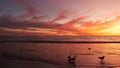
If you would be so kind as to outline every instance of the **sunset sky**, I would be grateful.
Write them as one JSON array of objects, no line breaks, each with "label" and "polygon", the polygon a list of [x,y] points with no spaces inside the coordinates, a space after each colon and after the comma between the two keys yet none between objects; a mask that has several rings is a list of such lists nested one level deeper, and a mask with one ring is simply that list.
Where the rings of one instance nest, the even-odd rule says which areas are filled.
[{"label": "sunset sky", "polygon": [[120,0],[0,0],[0,36],[120,36]]}]

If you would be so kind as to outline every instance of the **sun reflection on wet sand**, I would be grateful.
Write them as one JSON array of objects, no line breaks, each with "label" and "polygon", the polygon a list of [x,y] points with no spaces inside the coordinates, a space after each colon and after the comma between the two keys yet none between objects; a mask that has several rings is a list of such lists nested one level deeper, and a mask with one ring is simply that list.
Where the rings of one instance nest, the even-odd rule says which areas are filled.
[{"label": "sun reflection on wet sand", "polygon": [[[95,68],[93,67],[98,68],[114,68],[118,66],[119,68],[120,61],[119,63],[120,59],[120,48],[119,43],[97,43],[91,44],[86,43],[82,44],[78,43],[70,44],[72,43],[63,43],[59,44],[55,43],[0,43],[1,44],[0,48],[0,52],[4,52],[3,51],[13,55],[25,57],[23,58],[30,58],[41,59],[45,61],[45,62],[52,63],[60,64],[60,66],[71,68],[71,67],[74,68],[83,68],[81,67],[90,68]],[[67,56],[70,54],[76,54],[77,56],[75,63],[76,64],[69,64],[67,61]],[[104,64],[102,64],[99,58],[97,58],[101,56],[105,56],[105,59],[103,60]],[[20,51],[22,48],[22,54]],[[90,47],[90,51],[89,49]]]}]

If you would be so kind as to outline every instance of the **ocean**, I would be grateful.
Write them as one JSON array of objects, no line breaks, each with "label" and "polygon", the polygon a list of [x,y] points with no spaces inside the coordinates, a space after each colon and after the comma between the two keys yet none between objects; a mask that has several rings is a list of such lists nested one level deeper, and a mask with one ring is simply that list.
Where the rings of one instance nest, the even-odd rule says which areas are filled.
[{"label": "ocean", "polygon": [[[2,39],[0,39],[0,56],[1,54],[0,68],[120,68],[120,48],[119,37],[32,37],[26,38],[28,37],[7,37]],[[74,63],[69,63],[67,59],[69,58],[67,58],[70,54],[73,55],[77,55],[76,59]],[[102,57],[100,56],[105,56],[105,58],[103,61],[103,63],[101,63],[101,60],[97,57]],[[70,41],[66,43],[64,42],[61,43],[59,42],[56,43],[55,41]],[[3,52],[7,54],[7,57],[2,56],[3,54]],[[74,43],[69,43],[73,41],[79,41]],[[38,42],[30,42],[33,41],[37,41],[35,40],[40,41]],[[54,41],[53,43],[50,43],[50,41]],[[91,43],[85,41],[92,41]],[[40,42],[41,41],[47,41],[45,42]],[[19,40],[21,42],[18,42]],[[10,41],[12,40],[13,42]],[[27,41],[29,42],[24,42]],[[18,57],[20,58],[15,58]],[[17,42],[15,42],[16,40]],[[115,40],[115,44],[114,42]],[[11,57],[12,55],[12,59]],[[8,42],[5,42],[6,41]],[[102,41],[104,42],[101,42]],[[83,42],[85,43],[82,43]]]}]

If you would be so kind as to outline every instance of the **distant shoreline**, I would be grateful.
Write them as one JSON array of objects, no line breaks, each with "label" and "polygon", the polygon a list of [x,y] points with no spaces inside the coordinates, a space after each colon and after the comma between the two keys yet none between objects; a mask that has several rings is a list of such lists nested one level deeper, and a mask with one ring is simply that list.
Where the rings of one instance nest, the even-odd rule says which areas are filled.
[{"label": "distant shoreline", "polygon": [[6,42],[12,43],[16,42],[25,43],[31,43],[29,42],[34,43],[120,43],[120,41],[0,41],[0,43],[8,43]]},{"label": "distant shoreline", "polygon": [[10,43],[14,42],[18,42],[25,43],[23,42],[27,43],[31,43],[29,42],[34,43],[120,43],[120,36],[118,37],[112,37],[114,36],[110,37],[106,37],[108,36],[104,37],[103,36],[101,37],[89,36],[83,37],[85,36],[79,37],[67,37],[69,36],[63,37],[59,37],[55,36],[47,37],[48,36],[44,37],[21,37],[9,36],[11,37],[5,36],[7,37],[0,37],[0,43],[5,42],[10,42]]}]

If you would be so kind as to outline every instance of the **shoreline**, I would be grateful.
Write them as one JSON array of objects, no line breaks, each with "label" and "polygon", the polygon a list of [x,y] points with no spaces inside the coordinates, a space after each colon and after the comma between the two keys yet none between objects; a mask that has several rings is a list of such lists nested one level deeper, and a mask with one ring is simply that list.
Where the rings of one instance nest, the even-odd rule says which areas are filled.
[{"label": "shoreline", "polygon": [[10,42],[11,43],[17,42],[24,43],[31,43],[29,42],[34,43],[120,43],[120,41],[40,41],[35,40],[31,41],[0,41],[0,43],[4,43],[2,42],[6,43]]}]

